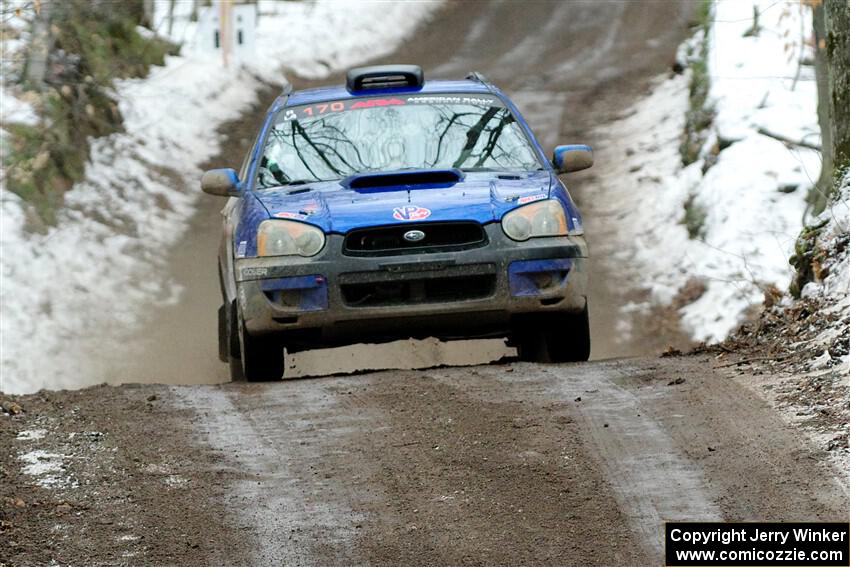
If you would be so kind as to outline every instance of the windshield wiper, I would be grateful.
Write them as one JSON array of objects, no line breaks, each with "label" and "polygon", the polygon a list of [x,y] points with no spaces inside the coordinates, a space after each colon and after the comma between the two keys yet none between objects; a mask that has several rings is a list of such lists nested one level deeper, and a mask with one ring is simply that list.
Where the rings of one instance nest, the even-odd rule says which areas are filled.
[{"label": "windshield wiper", "polygon": [[498,113],[500,109],[496,107],[492,107],[482,114],[477,123],[466,132],[467,141],[460,154],[453,164],[453,167],[458,168],[468,160],[486,126],[493,117]]},{"label": "windshield wiper", "polygon": [[504,174],[516,175],[533,173],[546,170],[544,168],[528,169],[514,169],[491,167],[466,167],[464,168],[460,168],[461,171],[466,172],[490,172]]},{"label": "windshield wiper", "polygon": [[263,185],[259,187],[260,190],[269,189],[273,189],[282,187],[297,186],[307,185],[309,184],[327,182],[333,181],[337,181],[340,179],[300,179],[288,181],[283,182],[272,185]]}]

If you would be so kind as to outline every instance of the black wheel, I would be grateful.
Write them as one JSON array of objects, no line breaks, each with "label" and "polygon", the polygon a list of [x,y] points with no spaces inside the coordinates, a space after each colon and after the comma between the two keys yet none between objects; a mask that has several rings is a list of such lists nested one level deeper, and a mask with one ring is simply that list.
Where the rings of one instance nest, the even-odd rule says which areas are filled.
[{"label": "black wheel", "polygon": [[242,362],[241,357],[235,357],[231,356],[228,361],[231,381],[245,381],[246,379],[242,367]]},{"label": "black wheel", "polygon": [[229,357],[240,357],[240,344],[237,306],[235,301],[232,301],[225,313],[226,334],[228,353]]},{"label": "black wheel", "polygon": [[587,361],[590,355],[590,334],[588,310],[586,306],[583,311],[576,313],[563,313],[539,315],[522,321],[514,331],[514,341],[517,347],[519,358],[524,361],[544,363],[572,362]]},{"label": "black wheel", "polygon": [[273,337],[253,336],[246,332],[240,318],[238,326],[238,335],[240,346],[239,356],[230,356],[231,379],[236,380],[242,379],[253,382],[277,380],[282,378],[284,371],[283,345]]},{"label": "black wheel", "polygon": [[222,362],[232,361],[234,358],[240,360],[240,346],[235,301],[229,305],[224,304],[218,308],[218,341],[219,357]]},{"label": "black wheel", "polygon": [[546,341],[550,362],[579,362],[586,361],[590,358],[591,344],[588,307],[586,305],[584,310],[578,313],[561,314],[546,330]]},{"label": "black wheel", "polygon": [[521,361],[532,362],[549,362],[548,357],[548,351],[546,347],[545,337],[541,329],[535,327],[528,322],[524,321],[523,324],[519,325],[514,329],[513,338],[517,351],[518,357]]},{"label": "black wheel", "polygon": [[221,305],[218,310],[218,347],[219,357],[222,362],[227,362],[230,355],[228,345],[229,338],[228,335],[228,329],[226,313],[226,305]]}]

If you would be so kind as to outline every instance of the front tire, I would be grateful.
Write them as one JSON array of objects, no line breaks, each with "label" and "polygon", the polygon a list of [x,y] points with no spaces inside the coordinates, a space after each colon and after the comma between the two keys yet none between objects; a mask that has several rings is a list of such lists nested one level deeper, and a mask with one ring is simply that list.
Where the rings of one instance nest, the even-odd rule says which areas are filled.
[{"label": "front tire", "polygon": [[227,324],[226,309],[226,305],[221,305],[218,310],[217,314],[218,324],[218,347],[219,359],[223,362],[227,362],[229,357]]},{"label": "front tire", "polygon": [[238,329],[240,352],[238,356],[230,356],[231,379],[236,380],[246,380],[250,382],[254,382],[278,380],[282,378],[284,373],[283,345],[273,337],[257,336],[250,335],[245,329],[240,317]]},{"label": "front tire", "polygon": [[589,360],[591,349],[591,341],[588,309],[587,304],[581,312],[565,314],[551,327],[547,331],[547,346],[551,362],[583,362]]},{"label": "front tire", "polygon": [[514,338],[520,360],[532,362],[545,363],[580,362],[588,360],[590,355],[590,334],[588,309],[586,305],[580,313],[563,313],[543,314],[526,319],[514,330]]}]

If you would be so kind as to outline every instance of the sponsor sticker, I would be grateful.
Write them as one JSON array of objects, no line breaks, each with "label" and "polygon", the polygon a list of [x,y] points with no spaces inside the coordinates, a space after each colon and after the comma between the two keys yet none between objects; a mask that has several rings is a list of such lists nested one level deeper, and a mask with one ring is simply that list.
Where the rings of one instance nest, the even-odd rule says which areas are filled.
[{"label": "sponsor sticker", "polygon": [[243,268],[242,273],[243,277],[257,277],[266,276],[268,273],[268,268]]},{"label": "sponsor sticker", "polygon": [[460,93],[456,94],[436,95],[417,95],[400,98],[394,97],[375,97],[330,101],[308,105],[301,105],[287,108],[283,110],[279,121],[286,122],[314,118],[354,110],[411,105],[470,105],[485,108],[490,107],[503,108],[504,104],[498,97],[487,95],[472,95]]},{"label": "sponsor sticker", "polygon": [[406,206],[404,207],[397,207],[393,209],[393,216],[396,220],[407,221],[423,220],[431,215],[431,210],[426,208],[415,206]]},{"label": "sponsor sticker", "polygon": [[307,217],[303,214],[291,212],[285,211],[283,212],[279,212],[274,215],[275,218],[288,219],[304,220]]},{"label": "sponsor sticker", "polygon": [[388,106],[404,105],[405,101],[391,97],[390,99],[372,99],[357,101],[350,106],[351,110],[363,108],[370,108]]},{"label": "sponsor sticker", "polygon": [[299,209],[299,213],[303,215],[308,216],[314,215],[318,213],[318,205],[315,203],[310,203]]},{"label": "sponsor sticker", "polygon": [[420,96],[407,97],[407,102],[414,104],[435,104],[439,105],[448,104],[463,105],[490,106],[503,107],[498,98],[485,96],[481,97],[474,96],[454,95],[443,96],[439,95],[424,95]]},{"label": "sponsor sticker", "polygon": [[539,194],[529,195],[518,198],[517,201],[518,204],[525,204],[540,200],[548,198],[544,192]]}]

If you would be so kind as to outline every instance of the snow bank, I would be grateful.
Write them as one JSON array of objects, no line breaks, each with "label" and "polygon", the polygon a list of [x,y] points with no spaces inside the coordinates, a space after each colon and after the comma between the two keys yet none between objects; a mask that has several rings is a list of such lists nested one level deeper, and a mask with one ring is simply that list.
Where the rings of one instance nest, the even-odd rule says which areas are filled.
[{"label": "snow bank", "polygon": [[818,271],[825,275],[821,281],[808,283],[802,290],[802,297],[821,299],[824,306],[823,311],[824,315],[834,315],[836,322],[818,335],[814,340],[815,346],[820,345],[824,352],[814,364],[814,368],[819,369],[833,367],[850,383],[850,352],[845,352],[834,361],[830,348],[838,338],[843,337],[846,345],[850,332],[850,171],[847,171],[834,201],[812,224],[816,226],[826,223],[817,236],[816,246],[824,259]]},{"label": "snow bank", "polygon": [[[22,95],[8,83],[17,81],[19,71],[23,68],[25,48],[30,38],[29,28],[30,24],[27,13],[25,0],[5,0],[3,7],[4,11],[1,25],[3,29],[1,43],[3,56],[0,60],[0,140],[5,133],[1,126],[11,123],[18,123],[32,125],[37,122],[37,116],[31,104],[18,97]],[[21,14],[16,14],[15,10],[20,10]]]},{"label": "snow bank", "polygon": [[[44,235],[26,233],[24,204],[4,186],[0,190],[0,264],[0,390],[11,393],[31,392],[43,387],[60,388],[78,387],[103,379],[86,372],[86,360],[100,349],[119,349],[146,307],[176,301],[181,291],[160,275],[167,251],[178,245],[200,194],[198,164],[215,155],[219,147],[216,130],[223,122],[238,117],[254,100],[262,80],[284,83],[283,67],[316,78],[393,50],[421,21],[438,8],[441,2],[350,2],[319,0],[312,2],[261,2],[255,56],[224,70],[219,57],[192,48],[192,23],[186,18],[172,28],[172,37],[182,33],[187,38],[186,55],[169,58],[145,79],[118,81],[116,93],[127,131],[94,140],[85,179],[68,192],[65,208],[59,212],[57,226]],[[156,14],[161,19],[166,2],[158,2]],[[177,2],[176,9],[187,10],[191,2]]]},{"label": "snow bank", "polygon": [[[600,168],[605,201],[617,204],[619,248],[611,251],[610,260],[629,271],[637,288],[649,288],[653,304],[670,304],[689,280],[698,279],[705,292],[680,309],[683,326],[696,340],[717,341],[726,337],[750,311],[762,304],[765,290],[773,286],[786,291],[794,273],[788,262],[806,210],[805,195],[820,173],[819,152],[783,143],[765,133],[816,144],[819,140],[816,109],[816,87],[813,68],[799,65],[800,58],[812,58],[801,34],[811,31],[810,12],[800,4],[766,1],[719,0],[715,5],[708,57],[711,86],[709,98],[717,114],[699,160],[683,169],[678,150],[688,103],[688,76],[660,81],[652,95],[640,103],[618,123],[600,132],[612,160]],[[759,29],[755,34],[747,33],[753,26],[753,5],[759,10]],[[686,205],[696,238],[690,238],[686,223]]]}]

